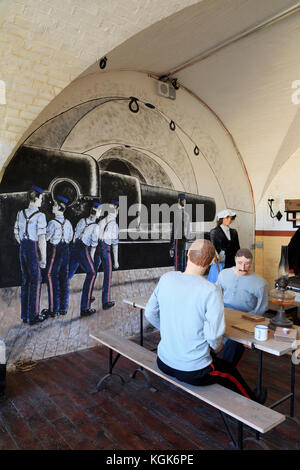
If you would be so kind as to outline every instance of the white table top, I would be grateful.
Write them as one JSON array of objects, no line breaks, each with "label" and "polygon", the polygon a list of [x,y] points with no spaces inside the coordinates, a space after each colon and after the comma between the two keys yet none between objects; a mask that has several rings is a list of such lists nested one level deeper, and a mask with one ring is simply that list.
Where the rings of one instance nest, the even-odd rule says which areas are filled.
[{"label": "white table top", "polygon": [[[248,346],[252,345],[257,349],[277,356],[281,356],[285,354],[293,351],[291,343],[283,342],[274,339],[274,332],[269,329],[269,338],[265,341],[258,341],[254,338],[254,334],[237,330],[231,327],[231,324],[234,323],[241,318],[241,315],[245,315],[245,312],[225,308],[226,331],[224,336],[228,338]],[[123,302],[136,308],[144,310],[150,296],[143,296],[139,297],[134,297],[130,299],[124,299]],[[298,338],[300,338],[300,328],[298,328]]]}]

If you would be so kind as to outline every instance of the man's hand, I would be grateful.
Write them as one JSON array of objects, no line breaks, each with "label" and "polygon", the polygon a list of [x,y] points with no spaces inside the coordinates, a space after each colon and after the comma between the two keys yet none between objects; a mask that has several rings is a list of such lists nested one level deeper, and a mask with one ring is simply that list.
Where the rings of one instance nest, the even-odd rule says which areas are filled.
[{"label": "man's hand", "polygon": [[118,262],[114,262],[114,269],[118,269],[119,267],[119,263]]},{"label": "man's hand", "polygon": [[174,250],[172,249],[170,249],[169,252],[171,258],[175,257],[174,256]]},{"label": "man's hand", "polygon": [[46,261],[44,260],[40,260],[39,264],[41,269],[47,268],[46,267]]}]

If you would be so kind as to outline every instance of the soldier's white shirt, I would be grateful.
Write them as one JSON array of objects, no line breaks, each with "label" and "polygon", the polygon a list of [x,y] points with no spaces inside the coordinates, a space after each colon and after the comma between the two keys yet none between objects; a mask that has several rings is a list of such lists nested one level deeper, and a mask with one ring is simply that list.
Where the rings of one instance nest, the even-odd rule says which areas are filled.
[{"label": "soldier's white shirt", "polygon": [[64,218],[63,216],[56,216],[56,218],[52,220],[48,223],[46,234],[46,240],[51,242],[51,244],[56,245],[61,242],[71,243],[73,236],[73,228],[69,220]]},{"label": "soldier's white shirt", "polygon": [[[38,241],[38,236],[46,234],[47,223],[46,218],[44,213],[40,212],[38,208],[29,204],[29,207],[25,209],[25,213],[27,217],[28,217],[35,213],[30,219],[27,224],[28,238],[33,241]],[[14,233],[17,241],[21,241],[25,238],[26,224],[26,219],[24,215],[23,211],[19,211],[16,220],[14,228]]]},{"label": "soldier's white shirt", "polygon": [[117,224],[116,219],[113,215],[109,214],[103,219],[99,222],[99,229],[100,233],[99,235],[99,239],[103,241],[107,244],[110,245],[114,245],[118,244],[119,229]]},{"label": "soldier's white shirt", "polygon": [[88,246],[95,247],[98,245],[99,237],[99,225],[95,221],[95,219],[89,217],[80,219],[76,226],[75,231],[74,241],[80,238],[84,244]]}]

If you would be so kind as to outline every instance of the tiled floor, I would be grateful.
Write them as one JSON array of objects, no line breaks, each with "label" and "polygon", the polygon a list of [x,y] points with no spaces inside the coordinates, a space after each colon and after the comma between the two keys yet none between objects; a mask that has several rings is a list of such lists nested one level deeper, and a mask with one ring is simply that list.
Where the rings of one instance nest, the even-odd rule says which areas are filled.
[{"label": "tiled floor", "polygon": [[[115,300],[116,304],[112,309],[103,311],[101,299],[102,273],[99,273],[96,282],[94,292],[96,299],[93,305],[97,312],[92,316],[83,318],[79,316],[81,291],[84,275],[78,273],[70,282],[70,301],[68,314],[62,317],[50,318],[44,322],[33,326],[24,325],[20,319],[20,287],[9,288],[0,290],[0,339],[4,340],[6,347],[8,369],[18,360],[39,360],[95,346],[95,342],[88,335],[100,329],[113,329],[120,334],[126,336],[131,336],[139,332],[139,316],[136,311],[124,303],[123,299],[151,294],[160,276],[171,268],[148,269],[127,271],[113,271],[111,298]],[[43,283],[41,297],[41,309],[47,307],[47,287]]]}]

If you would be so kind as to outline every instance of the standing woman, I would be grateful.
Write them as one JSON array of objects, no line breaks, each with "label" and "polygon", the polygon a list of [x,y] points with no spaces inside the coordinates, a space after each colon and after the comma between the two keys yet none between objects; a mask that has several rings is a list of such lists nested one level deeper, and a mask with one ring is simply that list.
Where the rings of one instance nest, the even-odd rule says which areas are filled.
[{"label": "standing woman", "polygon": [[[220,264],[219,262],[220,269],[229,268],[235,266],[235,254],[240,248],[239,240],[237,231],[229,226],[236,217],[236,213],[229,209],[225,209],[217,214],[217,226],[210,231],[210,239],[214,246],[219,257]],[[208,281],[215,282],[218,276],[217,266],[213,264],[209,272]]]}]

